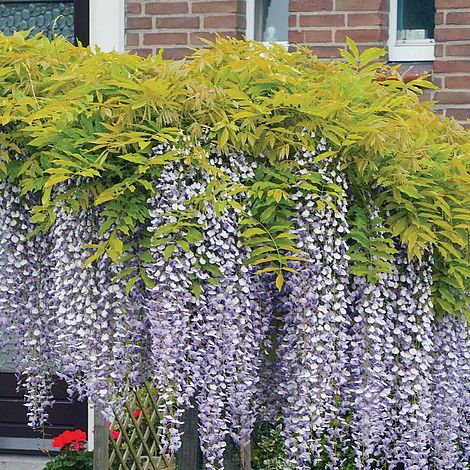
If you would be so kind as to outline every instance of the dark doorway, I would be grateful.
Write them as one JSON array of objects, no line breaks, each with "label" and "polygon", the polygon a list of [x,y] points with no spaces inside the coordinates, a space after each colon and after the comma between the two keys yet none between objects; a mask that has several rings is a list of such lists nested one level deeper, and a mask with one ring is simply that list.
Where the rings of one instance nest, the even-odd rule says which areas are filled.
[{"label": "dark doorway", "polygon": [[68,429],[80,429],[87,432],[87,403],[72,402],[67,399],[66,386],[64,382],[58,382],[53,388],[55,403],[50,412],[49,424],[39,431],[32,430],[27,424],[26,408],[24,404],[24,397],[22,392],[17,390],[15,373],[0,372],[0,453],[39,453],[41,448],[50,448],[52,438]]}]

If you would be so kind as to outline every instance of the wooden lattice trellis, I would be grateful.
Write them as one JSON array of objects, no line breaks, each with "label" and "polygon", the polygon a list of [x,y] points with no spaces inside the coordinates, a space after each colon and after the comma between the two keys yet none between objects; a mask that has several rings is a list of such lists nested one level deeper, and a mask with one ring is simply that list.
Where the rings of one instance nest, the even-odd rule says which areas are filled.
[{"label": "wooden lattice trellis", "polygon": [[[150,385],[146,385],[140,390],[134,392],[129,400],[121,411],[115,414],[115,419],[107,428],[99,413],[95,416],[95,420],[102,420],[101,431],[95,426],[95,443],[101,442],[95,449],[95,470],[202,470],[204,465],[201,451],[199,446],[197,410],[193,408],[186,411],[183,417],[183,442],[177,457],[169,460],[159,455],[160,442],[158,429],[160,424],[159,400],[155,392]],[[236,446],[229,440],[224,465],[227,470],[251,470],[249,447],[242,450]],[[104,437],[103,441],[99,439],[100,431]]]},{"label": "wooden lattice trellis", "polygon": [[158,455],[159,441],[158,428],[160,419],[158,399],[150,386],[145,385],[142,389],[133,393],[132,397],[126,404],[123,410],[115,415],[115,419],[108,429],[110,448],[108,470],[176,470],[176,465],[174,459],[168,460]]}]

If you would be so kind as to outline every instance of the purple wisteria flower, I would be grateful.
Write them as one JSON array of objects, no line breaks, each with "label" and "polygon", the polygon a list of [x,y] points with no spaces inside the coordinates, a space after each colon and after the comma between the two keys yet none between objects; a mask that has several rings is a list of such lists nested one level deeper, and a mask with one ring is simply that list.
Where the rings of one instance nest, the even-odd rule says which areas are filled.
[{"label": "purple wisteria flower", "polygon": [[50,287],[50,278],[48,274],[51,264],[48,254],[49,250],[49,236],[41,233],[28,237],[33,228],[30,219],[29,212],[35,202],[26,196],[20,196],[20,189],[6,183],[0,183],[0,278],[1,282],[0,293],[0,324],[4,330],[3,336],[7,336],[16,353],[16,364],[21,383],[25,390],[25,402],[29,423],[34,427],[38,427],[48,420],[48,409],[52,404],[51,388],[52,384],[51,369],[54,358],[52,348],[54,326],[50,313],[50,299],[48,294]]},{"label": "purple wisteria flower", "polygon": [[[279,369],[283,378],[278,390],[278,397],[282,405],[283,432],[287,455],[286,468],[307,469],[326,452],[333,468],[341,468],[342,463],[339,450],[344,446],[346,433],[344,390],[349,374],[347,366],[347,334],[349,325],[348,304],[348,264],[347,247],[343,237],[348,231],[346,219],[347,204],[345,199],[333,200],[339,210],[334,210],[317,196],[300,192],[296,196],[298,213],[295,233],[298,237],[298,245],[310,261],[296,266],[297,272],[289,275],[286,280],[288,295],[284,302],[285,316],[281,339],[277,352]],[[325,182],[334,183],[346,188],[344,176],[335,168],[327,172],[328,165],[320,171]],[[309,162],[313,156],[307,153],[303,156],[307,168],[312,166]]]},{"label": "purple wisteria flower", "polygon": [[[58,205],[50,231],[35,233],[29,214],[37,199],[6,182],[0,182],[0,347],[15,349],[15,364],[25,391],[30,424],[36,428],[47,422],[53,376],[66,379],[70,395],[86,399],[109,417],[121,410],[130,393],[151,380],[159,399],[161,454],[174,455],[181,445],[183,412],[194,405],[198,407],[200,439],[208,470],[222,470],[228,439],[243,447],[249,443],[257,419],[282,423],[284,470],[320,468],[394,469],[398,464],[410,470],[467,468],[470,457],[470,337],[467,320],[450,315],[436,319],[432,302],[432,256],[409,261],[402,247],[395,257],[391,271],[381,274],[374,285],[364,277],[351,274],[347,246],[348,185],[339,165],[330,158],[315,164],[312,152],[298,153],[298,177],[316,171],[323,184],[339,188],[347,197],[320,195],[299,189],[291,198],[295,206],[294,234],[307,262],[295,261],[279,293],[270,274],[257,275],[249,263],[251,248],[242,242],[240,218],[251,217],[248,194],[237,188],[253,178],[256,167],[244,154],[219,155],[211,146],[188,166],[194,148],[185,140],[186,150],[174,153],[180,157],[166,166],[154,183],[155,195],[150,200],[149,224],[138,227],[123,263],[113,262],[107,254],[85,268],[90,248],[118,236],[98,230],[105,217],[94,207],[74,211]],[[149,274],[126,295],[124,270]],[[153,233],[150,257],[139,252],[139,232]],[[168,146],[155,147],[155,155],[167,152]],[[322,138],[317,151],[326,151],[326,141]]]}]

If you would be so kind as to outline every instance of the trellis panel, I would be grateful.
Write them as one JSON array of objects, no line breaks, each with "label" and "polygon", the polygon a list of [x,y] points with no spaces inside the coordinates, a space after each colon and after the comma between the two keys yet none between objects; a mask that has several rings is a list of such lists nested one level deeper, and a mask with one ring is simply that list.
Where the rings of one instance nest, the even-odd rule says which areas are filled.
[{"label": "trellis panel", "polygon": [[[94,470],[202,470],[204,466],[204,461],[199,444],[197,409],[195,408],[186,411],[183,417],[183,440],[181,448],[176,458],[170,460],[158,455],[160,444],[158,429],[161,417],[159,410],[159,400],[151,386],[146,385],[140,390],[135,392],[122,410],[116,412],[114,421],[109,426],[106,432],[109,443],[109,457],[106,468],[99,467]],[[248,448],[243,452],[228,438],[225,460],[225,470],[247,470],[251,468]]]},{"label": "trellis panel", "polygon": [[164,457],[158,455],[160,441],[158,433],[160,418],[158,402],[151,388],[146,385],[140,390],[136,391],[120,412],[116,413],[114,422],[110,425],[108,431],[110,446],[110,452],[108,464],[108,470],[176,470],[176,464],[174,459],[168,460]]}]

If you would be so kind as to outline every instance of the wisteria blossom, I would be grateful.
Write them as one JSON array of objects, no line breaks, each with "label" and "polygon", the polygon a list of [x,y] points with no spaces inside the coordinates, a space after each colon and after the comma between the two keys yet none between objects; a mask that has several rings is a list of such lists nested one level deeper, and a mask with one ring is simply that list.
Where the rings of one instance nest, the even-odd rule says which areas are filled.
[{"label": "wisteria blossom", "polygon": [[32,426],[40,426],[48,417],[48,409],[52,404],[51,388],[52,384],[51,369],[54,359],[52,347],[54,336],[53,318],[50,314],[51,300],[48,295],[51,280],[47,273],[51,266],[51,260],[48,256],[48,235],[40,233],[28,238],[33,228],[29,214],[34,201],[21,196],[18,188],[1,182],[0,189],[0,260],[1,264],[0,275],[1,284],[0,291],[0,323],[3,339],[13,345],[16,356],[15,360],[22,385],[25,389],[25,401],[29,421]]},{"label": "wisteria blossom", "polygon": [[[338,449],[344,446],[346,433],[344,390],[349,375],[346,350],[349,321],[348,311],[348,264],[347,247],[343,238],[348,230],[346,219],[346,200],[333,201],[339,207],[336,212],[326,204],[317,204],[317,197],[300,193],[296,195],[298,216],[295,233],[298,237],[298,247],[306,253],[308,263],[299,262],[294,273],[287,278],[288,294],[284,302],[285,315],[281,341],[277,350],[279,370],[283,379],[279,386],[278,398],[281,402],[288,468],[307,469],[326,452],[333,468],[341,468],[342,463]],[[326,182],[333,182],[345,188],[344,178],[336,168],[328,172],[321,168],[321,174]],[[306,164],[311,156],[306,154]]]},{"label": "wisteria blossom", "polygon": [[431,441],[431,464],[438,468],[446,468],[465,469],[470,459],[469,433],[470,425],[470,385],[470,343],[469,326],[464,319],[447,315],[433,325],[432,385],[432,398],[430,422],[432,436]]},{"label": "wisteria blossom", "polygon": [[[24,193],[10,183],[0,182],[0,347],[15,349],[14,360],[25,395],[30,424],[36,428],[48,421],[48,412],[53,403],[51,388],[55,375],[66,380],[70,396],[88,400],[109,417],[121,409],[130,393],[151,382],[160,403],[160,453],[172,457],[181,446],[183,417],[187,408],[198,407],[200,441],[207,470],[224,469],[224,456],[229,440],[243,448],[249,445],[256,422],[280,423],[283,442],[281,470],[321,468],[336,469],[466,469],[470,460],[470,335],[466,319],[451,315],[437,317],[432,300],[433,255],[410,260],[398,243],[390,271],[381,273],[375,284],[352,272],[348,249],[350,196],[343,168],[332,158],[316,161],[314,153],[306,150],[297,154],[295,172],[300,181],[313,171],[323,185],[334,185],[338,196],[316,193],[301,186],[291,194],[292,235],[304,261],[294,260],[285,273],[285,282],[279,292],[272,273],[255,273],[259,266],[249,264],[252,248],[243,240],[241,219],[254,217],[255,209],[243,186],[252,182],[259,164],[241,152],[221,154],[205,140],[197,151],[206,150],[196,158],[195,147],[184,141],[184,150],[171,149],[174,157],[153,180],[148,217],[127,241],[125,257],[114,261],[109,245],[122,242],[118,233],[101,228],[105,216],[92,203],[73,209],[66,203],[55,208],[55,220],[48,231],[34,231],[30,210],[38,203],[35,195]],[[100,243],[109,244],[103,255],[92,263],[86,262]],[[144,257],[138,242],[142,233],[152,236]],[[167,153],[169,145],[154,147],[154,157]],[[327,151],[326,139],[319,140],[318,152]],[[129,285],[126,271],[136,278]]]}]

